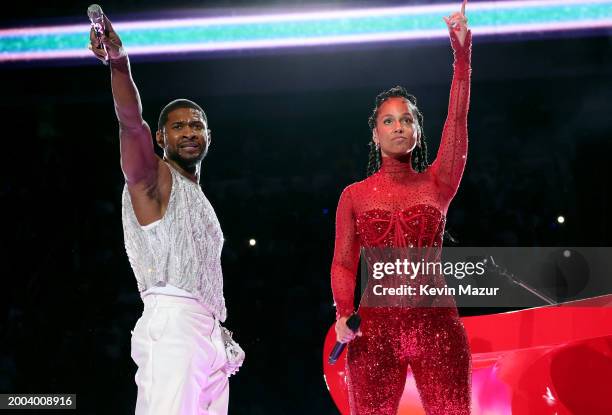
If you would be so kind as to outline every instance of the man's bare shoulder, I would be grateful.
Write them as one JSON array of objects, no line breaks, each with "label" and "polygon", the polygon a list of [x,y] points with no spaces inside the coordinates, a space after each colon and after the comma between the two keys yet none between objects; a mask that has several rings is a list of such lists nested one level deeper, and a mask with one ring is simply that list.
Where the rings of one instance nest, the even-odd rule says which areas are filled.
[{"label": "man's bare shoulder", "polygon": [[160,158],[156,156],[158,160],[158,166],[155,179],[150,182],[126,183],[134,211],[139,223],[144,226],[154,222],[162,218],[166,210],[172,188],[172,174],[168,165]]}]

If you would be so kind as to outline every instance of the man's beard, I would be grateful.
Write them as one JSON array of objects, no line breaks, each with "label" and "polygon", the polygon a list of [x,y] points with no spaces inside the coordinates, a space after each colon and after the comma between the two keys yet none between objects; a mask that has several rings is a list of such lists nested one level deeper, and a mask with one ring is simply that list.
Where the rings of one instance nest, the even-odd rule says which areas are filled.
[{"label": "man's beard", "polygon": [[207,154],[208,150],[208,146],[207,145],[197,157],[193,157],[187,158],[181,156],[178,151],[168,149],[166,153],[167,158],[173,161],[186,171],[190,171],[196,169],[199,164],[200,164]]}]

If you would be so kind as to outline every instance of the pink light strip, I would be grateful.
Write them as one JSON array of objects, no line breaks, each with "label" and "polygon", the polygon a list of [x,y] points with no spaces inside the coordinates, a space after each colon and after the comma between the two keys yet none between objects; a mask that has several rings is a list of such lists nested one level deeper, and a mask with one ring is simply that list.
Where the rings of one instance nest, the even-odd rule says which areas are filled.
[{"label": "pink light strip", "polygon": [[[300,21],[362,17],[388,16],[412,14],[439,13],[443,15],[458,8],[458,4],[455,2],[446,4],[434,5],[391,7],[311,12],[303,12],[224,17],[210,17],[162,20],[117,22],[112,24],[118,29],[125,30],[151,28],[167,28],[258,23],[286,21]],[[609,0],[519,0],[517,1],[492,1],[469,4],[469,10],[495,10],[525,8],[530,8],[542,6],[559,6],[580,5],[586,2],[594,4],[602,4],[609,3]],[[89,24],[79,24],[77,25],[51,26],[0,29],[0,37],[9,36],[19,36],[81,32],[89,32]]]}]

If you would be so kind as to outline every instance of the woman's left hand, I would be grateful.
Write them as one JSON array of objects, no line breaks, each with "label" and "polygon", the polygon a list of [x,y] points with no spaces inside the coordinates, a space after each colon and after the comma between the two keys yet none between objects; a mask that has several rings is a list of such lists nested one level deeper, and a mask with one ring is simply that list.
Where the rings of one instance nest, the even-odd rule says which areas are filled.
[{"label": "woman's left hand", "polygon": [[443,18],[447,25],[450,32],[454,31],[462,47],[463,46],[468,31],[467,22],[467,18],[465,14],[465,7],[467,3],[467,0],[463,0],[461,11],[455,13],[447,17],[443,17]]}]

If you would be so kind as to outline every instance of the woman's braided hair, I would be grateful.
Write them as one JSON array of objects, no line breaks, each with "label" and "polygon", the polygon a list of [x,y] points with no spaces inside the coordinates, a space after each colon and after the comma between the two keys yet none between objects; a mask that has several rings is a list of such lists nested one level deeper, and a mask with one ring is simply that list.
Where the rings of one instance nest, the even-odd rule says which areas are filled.
[{"label": "woman's braided hair", "polygon": [[[418,172],[422,172],[429,166],[427,158],[427,145],[423,127],[424,123],[424,119],[422,114],[416,104],[416,97],[408,93],[404,87],[400,86],[396,86],[381,93],[376,97],[375,104],[372,115],[369,117],[368,124],[372,132],[375,128],[379,109],[383,102],[390,98],[403,98],[408,101],[415,117],[420,131],[420,145],[413,150],[411,160],[413,169]],[[381,165],[382,159],[380,148],[377,147],[371,139],[367,170],[367,176],[370,176],[379,170]]]}]

